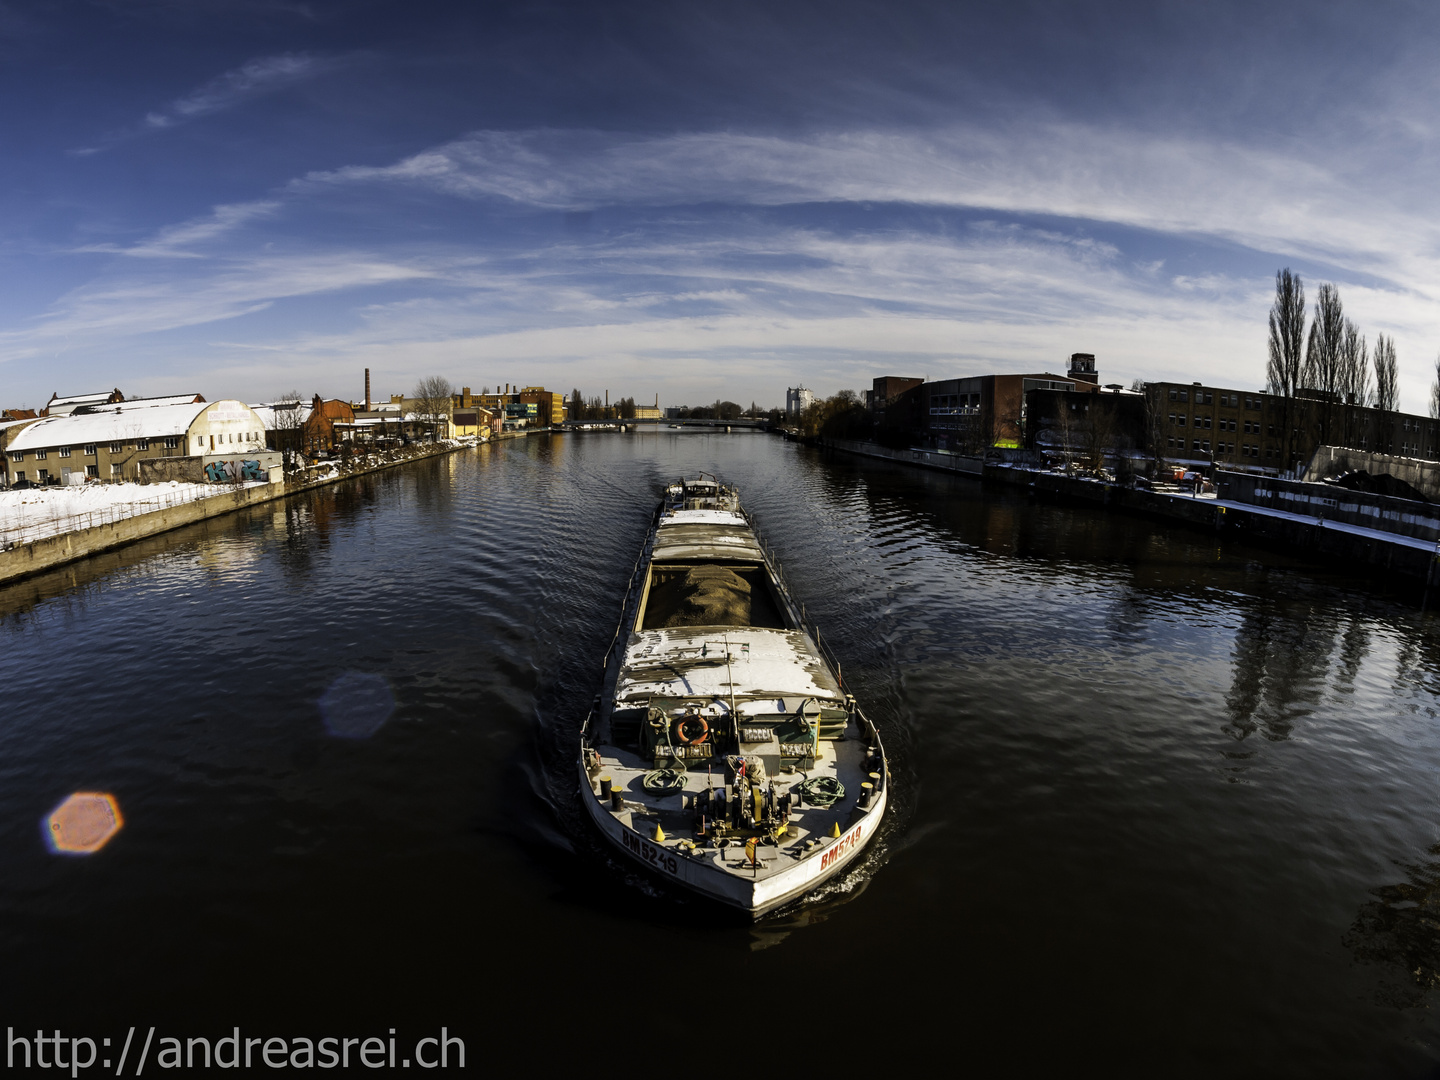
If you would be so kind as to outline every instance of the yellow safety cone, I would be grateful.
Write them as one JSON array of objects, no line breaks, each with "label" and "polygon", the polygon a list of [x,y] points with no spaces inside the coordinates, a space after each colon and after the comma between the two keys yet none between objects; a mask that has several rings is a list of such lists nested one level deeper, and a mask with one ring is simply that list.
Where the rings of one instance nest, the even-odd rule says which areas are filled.
[{"label": "yellow safety cone", "polygon": [[[653,838],[654,843],[663,843],[666,838],[661,827],[657,823]],[[838,830],[836,834],[838,837]]]},{"label": "yellow safety cone", "polygon": [[831,838],[839,838],[841,835],[841,830],[838,821],[836,819],[831,834]]}]

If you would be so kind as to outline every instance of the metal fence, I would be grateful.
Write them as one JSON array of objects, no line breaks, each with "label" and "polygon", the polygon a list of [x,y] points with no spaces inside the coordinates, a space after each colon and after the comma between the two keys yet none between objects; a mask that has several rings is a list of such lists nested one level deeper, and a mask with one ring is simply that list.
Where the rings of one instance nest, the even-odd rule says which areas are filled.
[{"label": "metal fence", "polygon": [[25,521],[23,514],[19,522],[0,529],[0,550],[7,550],[27,543],[119,521],[141,515],[232,492],[234,487],[226,485],[204,493],[167,491],[142,499],[112,504],[90,511],[58,516],[45,516],[46,509],[43,503],[36,506],[36,520]]}]

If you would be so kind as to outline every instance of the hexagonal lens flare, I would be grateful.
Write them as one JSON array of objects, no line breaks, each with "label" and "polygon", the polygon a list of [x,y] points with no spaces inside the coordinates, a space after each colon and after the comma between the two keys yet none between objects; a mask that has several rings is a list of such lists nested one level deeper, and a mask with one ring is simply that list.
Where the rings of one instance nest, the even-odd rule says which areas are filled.
[{"label": "hexagonal lens flare", "polygon": [[382,675],[352,671],[343,673],[329,687],[319,701],[319,706],[325,726],[332,735],[344,738],[366,738],[374,734],[385,723],[396,707],[395,699],[387,679]]},{"label": "hexagonal lens flare", "polygon": [[108,793],[78,792],[68,796],[47,818],[45,833],[51,849],[57,853],[87,855],[98,851],[123,827],[123,819],[116,799]]}]

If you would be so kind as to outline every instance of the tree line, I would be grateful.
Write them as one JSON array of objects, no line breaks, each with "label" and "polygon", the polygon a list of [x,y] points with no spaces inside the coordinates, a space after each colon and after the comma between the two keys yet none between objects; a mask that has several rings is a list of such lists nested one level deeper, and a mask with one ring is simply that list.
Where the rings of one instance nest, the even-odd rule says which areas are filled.
[{"label": "tree line", "polygon": [[[1290,458],[1296,398],[1316,398],[1327,403],[1365,407],[1394,412],[1398,406],[1398,372],[1394,340],[1379,333],[1372,352],[1355,323],[1345,315],[1338,287],[1331,283],[1322,283],[1307,327],[1306,297],[1302,278],[1287,267],[1277,272],[1275,297],[1269,313],[1267,384],[1270,393],[1281,399],[1284,444],[1283,461]],[[1322,441],[1329,440],[1335,419],[1328,408],[1321,411]],[[1440,381],[1432,394],[1432,415],[1440,415]]]}]

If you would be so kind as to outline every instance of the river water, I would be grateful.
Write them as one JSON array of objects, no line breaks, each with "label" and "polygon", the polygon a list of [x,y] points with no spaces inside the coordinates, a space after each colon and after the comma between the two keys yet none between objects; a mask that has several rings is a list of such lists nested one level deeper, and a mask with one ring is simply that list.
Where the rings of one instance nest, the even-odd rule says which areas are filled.
[{"label": "river water", "polygon": [[[1119,1075],[1421,1076],[1440,1060],[1434,984],[1440,977],[1440,641],[1435,622],[1362,582],[1203,535],[877,462],[826,456],[765,435],[684,433],[534,437],[433,459],[185,530],[0,591],[0,1024],[122,1041],[131,1025],[160,1037],[397,1035],[402,1047],[445,1026],[470,1052],[554,1062],[588,1052],[590,1070],[676,1069],[687,1050],[712,1055],[713,1069],[753,1069],[769,1049],[872,1074],[913,1059],[1018,1075],[1102,1063]],[[894,762],[893,815],[861,865],[810,903],[750,927],[666,890],[601,851],[577,805],[570,758],[662,482],[704,467],[737,484],[885,737]],[[57,855],[45,843],[46,816],[71,792],[112,793],[125,825],[97,854]]]}]

